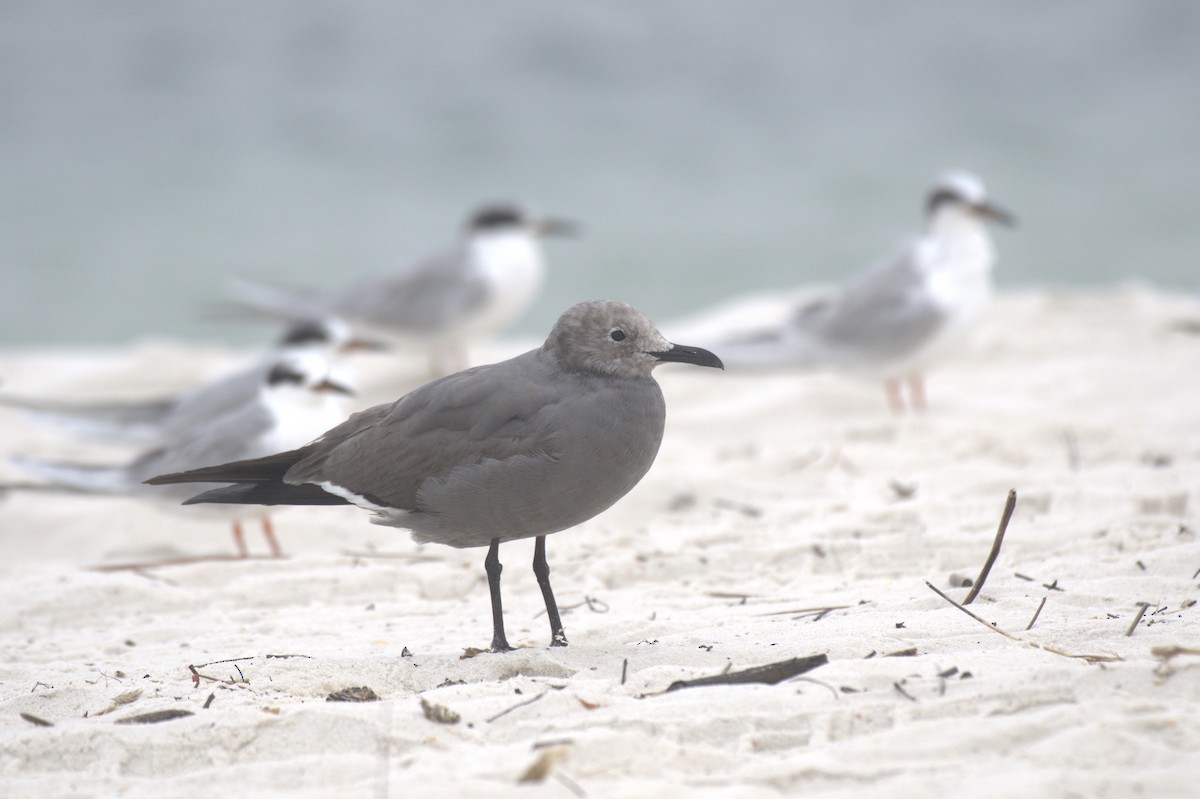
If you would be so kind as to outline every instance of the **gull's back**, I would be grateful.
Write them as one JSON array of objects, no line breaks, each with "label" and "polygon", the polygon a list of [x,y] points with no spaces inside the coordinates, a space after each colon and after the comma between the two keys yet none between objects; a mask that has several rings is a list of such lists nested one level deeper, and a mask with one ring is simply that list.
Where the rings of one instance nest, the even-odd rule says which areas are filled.
[{"label": "gull's back", "polygon": [[[652,464],[662,439],[665,411],[661,390],[652,378],[617,378],[561,368],[550,353],[541,348],[502,363],[473,369],[431,382],[393,404],[369,409],[328,433],[312,455],[294,466],[286,476],[287,483],[335,484],[382,507],[373,521],[411,529],[416,539],[466,547],[557,532],[580,523],[606,509],[636,485]],[[376,486],[373,493],[355,487]]]}]

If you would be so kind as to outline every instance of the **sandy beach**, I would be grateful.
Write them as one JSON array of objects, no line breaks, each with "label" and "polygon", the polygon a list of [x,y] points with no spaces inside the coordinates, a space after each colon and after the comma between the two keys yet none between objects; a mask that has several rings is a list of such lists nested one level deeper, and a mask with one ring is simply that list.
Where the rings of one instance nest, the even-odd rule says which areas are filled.
[{"label": "sandy beach", "polygon": [[[609,512],[548,540],[547,550],[570,647],[552,649],[528,540],[501,548],[511,654],[465,654],[491,640],[483,551],[418,545],[353,508],[289,509],[275,517],[286,558],[270,559],[260,535],[248,532],[252,558],[237,560],[225,524],[182,508],[171,512],[131,499],[12,490],[0,495],[0,781],[3,797],[424,796],[751,796],[1194,797],[1200,774],[1200,338],[1176,323],[1200,318],[1195,299],[1142,286],[1002,293],[970,344],[928,378],[930,407],[924,415],[892,416],[878,386],[830,374],[743,375],[665,366],[656,373],[668,400],[667,433],[648,478]],[[149,341],[118,351],[0,351],[3,391],[62,399],[156,395],[222,372],[251,354]],[[64,437],[4,408],[0,413],[2,453],[105,461],[130,453]],[[424,360],[415,355],[361,361],[362,406],[395,398],[422,380]],[[828,664],[778,684],[710,685],[665,692],[671,683],[820,654]],[[1009,489],[1019,497],[998,558],[968,616],[930,588],[961,603],[988,555]],[[506,340],[480,355],[499,360],[535,343]],[[379,701],[327,701],[333,693],[366,686]],[[189,713],[155,723],[121,722],[165,710]],[[0,482],[28,482],[13,465],[2,463]]]}]

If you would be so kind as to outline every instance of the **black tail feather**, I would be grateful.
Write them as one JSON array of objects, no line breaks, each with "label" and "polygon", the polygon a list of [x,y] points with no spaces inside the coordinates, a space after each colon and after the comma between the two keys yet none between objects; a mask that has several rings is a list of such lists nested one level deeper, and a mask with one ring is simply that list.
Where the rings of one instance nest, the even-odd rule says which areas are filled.
[{"label": "black tail feather", "polygon": [[196,482],[258,483],[281,482],[287,471],[311,452],[312,444],[302,448],[260,458],[250,459],[153,477],[144,482],[148,484],[157,485]]},{"label": "black tail feather", "polygon": [[280,482],[273,483],[240,483],[206,491],[185,501],[184,505],[207,503],[230,504],[284,505],[341,505],[350,504],[346,499],[327,492],[313,484],[291,485]]}]

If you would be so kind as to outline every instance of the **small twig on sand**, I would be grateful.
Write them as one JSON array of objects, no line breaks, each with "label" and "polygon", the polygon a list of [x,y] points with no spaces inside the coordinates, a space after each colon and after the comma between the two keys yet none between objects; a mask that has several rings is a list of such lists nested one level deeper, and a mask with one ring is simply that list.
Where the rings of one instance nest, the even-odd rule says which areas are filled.
[{"label": "small twig on sand", "polygon": [[1062,431],[1062,436],[1067,452],[1068,465],[1071,471],[1079,471],[1080,465],[1080,455],[1078,447],[1077,436],[1072,428],[1067,428]]},{"label": "small twig on sand", "polygon": [[738,604],[742,605],[746,604],[748,599],[755,595],[735,592],[711,591],[706,593],[706,595],[714,598],[727,599],[735,599],[739,600]]},{"label": "small twig on sand", "polygon": [[191,711],[180,709],[168,709],[166,710],[154,711],[137,715],[125,717],[115,720],[114,724],[154,724],[194,715]]},{"label": "small twig on sand", "polygon": [[793,658],[739,671],[727,671],[717,675],[689,680],[680,680],[669,685],[662,694],[685,688],[719,685],[730,685],[756,683],[773,685],[812,670],[828,662],[827,656],[822,654],[799,658]]},{"label": "small twig on sand", "polygon": [[445,559],[434,555],[428,555],[419,553],[399,552],[363,551],[343,549],[340,554],[345,557],[364,559],[377,559],[400,560],[412,563],[440,562]]},{"label": "small twig on sand", "polygon": [[486,722],[490,723],[495,721],[507,714],[515,710],[533,703],[539,700],[548,694],[549,689],[531,698],[518,703],[502,711],[487,719]]},{"label": "small twig on sand", "polygon": [[194,665],[189,665],[188,668],[191,673],[194,687],[198,687],[200,680],[204,680],[229,685],[235,685],[240,684],[235,679],[223,679],[214,677],[200,673]]},{"label": "small twig on sand", "polygon": [[623,660],[621,675],[621,679],[620,684],[625,685],[627,676],[628,658]]},{"label": "small twig on sand", "polygon": [[1006,631],[988,622],[948,596],[931,583],[926,581],[928,587],[946,601],[990,630],[1016,642],[1057,655],[1073,659],[1080,659],[1090,663],[1115,662],[1123,660],[1120,656],[1112,655],[1073,654],[1047,645],[1025,640]]},{"label": "small twig on sand", "polygon": [[900,682],[894,682],[893,685],[894,689],[900,694],[912,702],[916,703],[917,699],[907,692],[903,687]]},{"label": "small twig on sand", "polygon": [[1177,646],[1158,646],[1151,649],[1152,656],[1165,662],[1181,655],[1187,655],[1200,656],[1200,648]]},{"label": "small twig on sand", "polygon": [[1141,621],[1147,610],[1150,606],[1150,603],[1143,602],[1139,604],[1139,612],[1127,630],[1126,637],[1131,637],[1135,629]]},{"label": "small twig on sand", "polygon": [[1047,597],[1044,596],[1041,601],[1035,613],[1024,630],[1028,631],[1032,629],[1047,601]]},{"label": "small twig on sand", "polygon": [[253,660],[255,656],[242,656],[244,657],[239,657],[203,663],[194,665],[196,669],[203,668],[208,666],[220,664],[237,662],[249,660]]},{"label": "small twig on sand", "polygon": [[742,502],[718,497],[713,500],[713,506],[719,509],[736,511],[750,518],[757,518],[763,516],[763,510],[755,506]]},{"label": "small twig on sand", "polygon": [[[609,612],[610,609],[609,604],[602,600],[585,594],[583,601],[572,605],[559,605],[559,610],[564,613],[586,606],[592,612],[601,614]],[[547,610],[543,609],[536,614],[534,619],[546,614]]]},{"label": "small twig on sand", "polygon": [[1008,524],[1014,511],[1017,497],[1015,489],[1010,489],[1006,501],[1000,523],[989,555],[982,569],[971,590],[963,602],[963,605],[969,605],[979,594],[998,556]]},{"label": "small twig on sand", "polygon": [[109,564],[105,564],[93,567],[93,571],[102,572],[131,571],[138,572],[148,569],[173,566],[220,562],[279,561],[287,556],[265,555],[248,555],[244,556],[232,554],[217,554],[194,556],[181,556],[151,561]]},{"label": "small twig on sand", "polygon": [[809,616],[815,616],[817,621],[829,613],[836,610],[846,609],[852,606],[830,606],[826,607],[817,607],[767,612],[754,615],[761,617],[788,615],[798,618]]},{"label": "small twig on sand", "polygon": [[21,712],[19,715],[22,719],[36,726],[43,727],[51,727],[55,725],[53,723],[32,714]]}]

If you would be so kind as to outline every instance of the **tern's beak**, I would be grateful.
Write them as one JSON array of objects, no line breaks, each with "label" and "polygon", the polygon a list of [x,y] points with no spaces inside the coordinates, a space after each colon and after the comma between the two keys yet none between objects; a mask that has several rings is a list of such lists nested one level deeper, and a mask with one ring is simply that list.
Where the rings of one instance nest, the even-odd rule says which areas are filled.
[{"label": "tern's beak", "polygon": [[540,236],[560,236],[569,237],[578,236],[581,227],[574,221],[561,218],[545,217],[538,220],[534,226],[534,232]]},{"label": "tern's beak", "polygon": [[327,392],[341,394],[347,396],[354,396],[355,392],[351,389],[341,384],[327,378],[313,386],[313,391],[317,393]]},{"label": "tern's beak", "polygon": [[713,353],[703,348],[674,344],[669,350],[662,352],[652,352],[648,354],[664,362],[674,362],[687,363],[699,366],[724,369],[724,363]]},{"label": "tern's beak", "polygon": [[992,220],[1010,227],[1014,227],[1017,223],[1014,214],[1002,206],[987,200],[971,206],[977,215],[983,218]]},{"label": "tern's beak", "polygon": [[386,343],[382,341],[356,338],[351,338],[340,347],[340,351],[345,354],[368,352],[386,352],[390,350],[390,346]]}]

